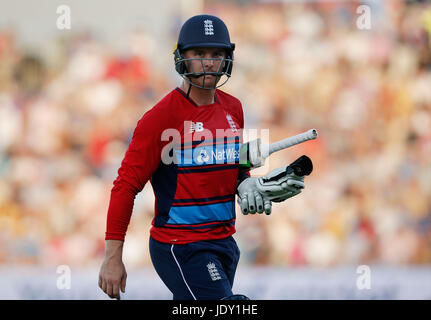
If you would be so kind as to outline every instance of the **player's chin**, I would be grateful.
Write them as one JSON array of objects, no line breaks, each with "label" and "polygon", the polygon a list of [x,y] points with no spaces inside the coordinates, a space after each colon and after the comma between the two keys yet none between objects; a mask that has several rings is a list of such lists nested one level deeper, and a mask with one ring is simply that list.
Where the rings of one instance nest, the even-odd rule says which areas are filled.
[{"label": "player's chin", "polygon": [[219,80],[220,78],[213,75],[206,75],[205,77],[203,76],[199,77],[199,84],[204,87],[209,88],[211,88],[215,86]]}]

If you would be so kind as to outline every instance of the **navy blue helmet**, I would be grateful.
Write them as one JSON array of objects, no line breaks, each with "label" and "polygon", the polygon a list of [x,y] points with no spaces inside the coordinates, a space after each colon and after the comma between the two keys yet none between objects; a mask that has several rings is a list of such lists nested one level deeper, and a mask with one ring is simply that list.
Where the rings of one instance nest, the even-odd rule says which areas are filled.
[{"label": "navy blue helmet", "polygon": [[[227,76],[226,81],[216,87],[219,87],[225,83],[231,75],[233,64],[233,52],[235,48],[235,44],[230,42],[229,32],[224,22],[218,17],[210,15],[198,15],[190,18],[184,23],[180,31],[177,44],[173,51],[176,71],[188,82],[192,85],[206,89],[214,89],[204,87],[191,83],[189,78],[194,77],[198,77],[204,75],[214,75],[218,77]],[[224,60],[220,64],[220,69],[215,72],[204,72],[197,73],[192,70],[188,70],[185,62],[189,60],[201,60],[209,60],[199,58],[187,59],[183,58],[182,54],[186,49],[199,48],[224,48],[227,54],[225,59],[213,59],[216,60]]]}]

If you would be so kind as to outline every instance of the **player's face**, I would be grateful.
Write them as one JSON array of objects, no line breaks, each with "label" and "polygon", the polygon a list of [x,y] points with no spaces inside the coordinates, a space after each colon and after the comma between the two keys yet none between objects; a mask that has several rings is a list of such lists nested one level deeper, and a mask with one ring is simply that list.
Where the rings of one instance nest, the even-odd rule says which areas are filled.
[{"label": "player's face", "polygon": [[[189,72],[197,73],[210,72],[222,72],[224,65],[223,58],[226,58],[226,50],[219,48],[194,48],[184,52],[183,57],[186,59],[196,59],[198,60],[185,61]],[[197,78],[191,78],[191,81],[196,84],[202,86],[206,88],[213,88],[217,83],[220,79],[220,76],[208,75],[202,75]]]}]

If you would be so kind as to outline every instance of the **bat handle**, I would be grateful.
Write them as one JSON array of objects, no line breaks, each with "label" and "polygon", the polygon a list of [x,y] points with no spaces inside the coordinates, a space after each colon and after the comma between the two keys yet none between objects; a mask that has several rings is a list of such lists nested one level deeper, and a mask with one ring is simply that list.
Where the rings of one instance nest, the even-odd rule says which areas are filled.
[{"label": "bat handle", "polygon": [[288,148],[295,145],[309,140],[316,139],[318,135],[318,133],[316,129],[311,129],[307,131],[292,137],[287,138],[278,142],[269,145],[268,155],[269,155],[277,151]]}]

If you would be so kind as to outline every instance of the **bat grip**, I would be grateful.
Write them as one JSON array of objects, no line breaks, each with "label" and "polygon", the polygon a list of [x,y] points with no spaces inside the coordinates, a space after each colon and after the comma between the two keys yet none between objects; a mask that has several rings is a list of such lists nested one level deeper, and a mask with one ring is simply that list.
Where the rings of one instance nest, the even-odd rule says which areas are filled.
[{"label": "bat grip", "polygon": [[316,129],[311,129],[306,132],[290,137],[275,143],[272,143],[269,147],[269,155],[277,151],[288,148],[297,144],[313,139],[317,138],[318,134]]}]

